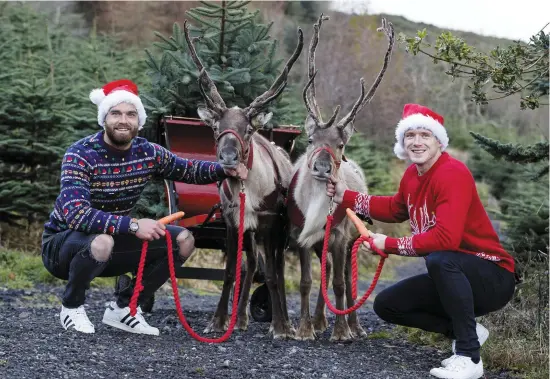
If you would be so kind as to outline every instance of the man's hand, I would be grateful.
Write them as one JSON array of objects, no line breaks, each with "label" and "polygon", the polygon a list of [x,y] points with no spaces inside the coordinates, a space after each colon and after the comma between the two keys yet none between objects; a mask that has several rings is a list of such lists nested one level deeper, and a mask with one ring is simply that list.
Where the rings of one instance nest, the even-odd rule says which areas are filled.
[{"label": "man's hand", "polygon": [[139,219],[138,222],[139,228],[135,235],[142,240],[152,241],[156,239],[159,239],[165,235],[165,231],[166,227],[165,225],[155,220],[149,219]]},{"label": "man's hand", "polygon": [[333,197],[333,201],[338,204],[342,203],[343,199],[344,193],[346,189],[345,185],[341,182],[332,179],[327,181],[327,196],[332,197]]},{"label": "man's hand", "polygon": [[239,163],[236,169],[225,169],[224,167],[224,171],[228,176],[235,177],[242,180],[246,180],[247,179],[248,171],[247,167],[242,163]]},{"label": "man's hand", "polygon": [[[369,231],[370,237],[373,238],[373,242],[375,247],[382,251],[384,251],[385,245],[385,243],[387,236],[382,234],[374,233],[373,233]],[[378,255],[377,253],[371,250],[371,246],[368,242],[364,241],[362,245],[374,255]]]}]

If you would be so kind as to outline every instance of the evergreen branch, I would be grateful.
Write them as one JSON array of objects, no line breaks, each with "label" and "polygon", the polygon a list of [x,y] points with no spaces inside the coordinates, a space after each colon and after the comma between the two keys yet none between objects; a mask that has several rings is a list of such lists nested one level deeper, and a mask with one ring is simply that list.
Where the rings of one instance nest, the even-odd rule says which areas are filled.
[{"label": "evergreen branch", "polygon": [[194,14],[193,10],[190,10],[185,12],[188,16],[194,19],[200,23],[201,24],[208,26],[217,30],[221,29],[220,28],[220,26],[211,22],[207,21],[200,17]]},{"label": "evergreen branch", "polygon": [[539,169],[540,170],[529,178],[534,181],[535,181],[547,175],[549,175],[549,172],[550,166],[546,165],[545,166]]},{"label": "evergreen branch", "polygon": [[207,7],[212,8],[221,9],[221,7],[215,3],[213,2],[209,2],[200,0],[202,1],[199,2]]},{"label": "evergreen branch", "polygon": [[172,38],[167,38],[159,32],[156,31],[154,32],[155,36],[156,36],[160,38],[164,41],[175,50],[178,50],[179,48],[179,47]]},{"label": "evergreen branch", "polygon": [[216,9],[209,9],[198,7],[199,8],[194,8],[192,11],[207,17],[211,17],[216,16],[219,14],[220,8]]},{"label": "evergreen branch", "polygon": [[156,69],[156,71],[160,72],[160,68],[154,58],[149,49],[145,48],[145,52],[149,59],[150,60],[146,62],[152,67],[150,68]]},{"label": "evergreen branch", "polygon": [[237,9],[245,7],[245,6],[251,2],[250,0],[248,1],[229,1],[227,7],[227,8],[232,9]]},{"label": "evergreen branch", "polygon": [[474,138],[476,143],[497,159],[503,158],[508,161],[518,163],[535,163],[549,158],[549,143],[546,141],[527,146],[523,146],[519,144],[503,144],[500,142],[471,131],[469,132]]}]

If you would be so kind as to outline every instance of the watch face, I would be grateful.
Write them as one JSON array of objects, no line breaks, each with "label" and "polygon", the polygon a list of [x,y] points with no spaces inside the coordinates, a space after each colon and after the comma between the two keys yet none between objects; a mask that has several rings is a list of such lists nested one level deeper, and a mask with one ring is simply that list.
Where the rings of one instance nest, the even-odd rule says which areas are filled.
[{"label": "watch face", "polygon": [[130,225],[130,230],[134,232],[136,232],[138,229],[138,224],[134,222],[133,221]]}]

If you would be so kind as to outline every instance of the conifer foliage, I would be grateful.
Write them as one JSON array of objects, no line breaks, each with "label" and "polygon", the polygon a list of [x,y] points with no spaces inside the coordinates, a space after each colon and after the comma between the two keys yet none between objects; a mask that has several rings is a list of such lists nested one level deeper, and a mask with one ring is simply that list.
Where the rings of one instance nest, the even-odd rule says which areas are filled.
[{"label": "conifer foliage", "polygon": [[[277,75],[284,59],[277,54],[278,42],[271,39],[269,33],[272,23],[265,24],[261,22],[259,11],[249,12],[245,6],[250,2],[233,1],[209,2],[203,1],[203,6],[191,9],[186,13],[193,25],[190,29],[192,37],[199,37],[196,49],[205,67],[227,105],[243,107],[247,106],[259,95],[267,90]],[[189,54],[183,31],[178,23],[174,23],[172,36],[167,37],[158,32],[154,33],[161,41],[153,44],[160,49],[160,56],[156,56],[150,49],[146,49],[152,91],[145,95],[146,105],[151,114],[158,116],[169,115],[196,117],[197,105],[203,101],[198,85],[198,72]],[[283,99],[271,105],[275,123],[298,122],[300,118],[289,116],[284,109],[289,102]]]}]

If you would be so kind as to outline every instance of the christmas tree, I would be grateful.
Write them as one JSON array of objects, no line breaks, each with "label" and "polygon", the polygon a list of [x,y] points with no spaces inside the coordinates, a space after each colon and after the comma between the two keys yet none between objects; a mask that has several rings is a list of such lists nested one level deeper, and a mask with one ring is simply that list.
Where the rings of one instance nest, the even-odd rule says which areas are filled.
[{"label": "christmas tree", "polygon": [[46,221],[59,190],[60,163],[66,148],[82,137],[98,131],[97,118],[97,108],[90,102],[88,95],[92,89],[102,86],[107,81],[123,77],[134,77],[139,71],[139,60],[127,52],[119,51],[111,38],[92,36],[86,39],[71,36],[70,31],[63,24],[51,24],[45,15],[39,14],[26,4],[5,3],[0,11],[0,58],[3,64],[3,72],[0,76],[0,185],[0,221],[11,223],[20,222]]},{"label": "christmas tree", "polygon": [[[258,12],[249,12],[246,7],[249,2],[229,1],[219,2],[202,2],[205,6],[194,8],[186,13],[197,26],[190,29],[193,37],[197,36],[201,39],[196,45],[197,52],[227,105],[232,106],[246,107],[258,96],[268,89],[278,74],[283,59],[276,58],[278,42],[270,38],[269,33],[272,23],[263,24]],[[150,113],[158,117],[169,114],[181,116],[196,117],[197,105],[203,101],[198,85],[198,72],[189,54],[182,28],[176,23],[173,27],[172,36],[166,37],[159,33],[155,33],[162,41],[154,44],[161,52],[158,58],[147,48],[149,75],[151,79],[151,92],[145,95],[146,106]],[[295,108],[289,113],[287,108],[290,102],[283,95],[281,100],[274,102],[269,110],[274,113],[274,123],[281,123],[301,122],[301,113]]]}]

